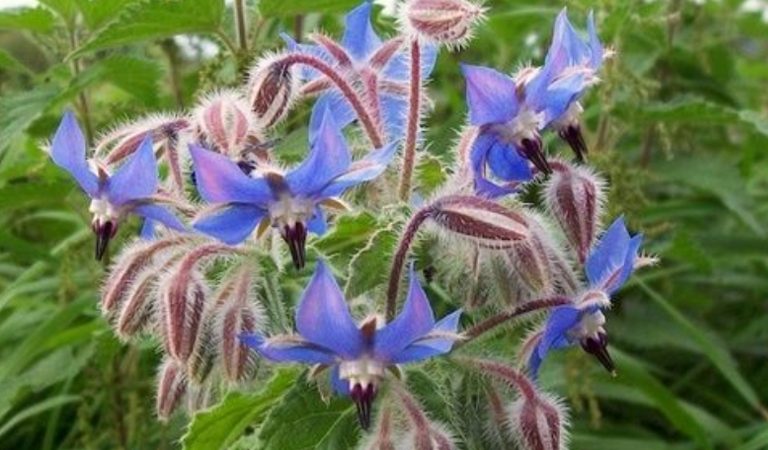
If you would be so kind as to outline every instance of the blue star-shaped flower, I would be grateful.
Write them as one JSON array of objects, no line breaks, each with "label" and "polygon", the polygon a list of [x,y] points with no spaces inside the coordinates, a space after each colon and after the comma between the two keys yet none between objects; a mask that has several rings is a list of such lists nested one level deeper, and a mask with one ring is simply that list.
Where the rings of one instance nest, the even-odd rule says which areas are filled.
[{"label": "blue star-shaped flower", "polygon": [[614,372],[614,366],[607,349],[607,336],[603,326],[605,322],[603,310],[610,306],[610,295],[617,291],[632,274],[642,240],[642,235],[629,236],[622,216],[612,224],[592,251],[586,262],[585,269],[590,288],[572,305],[558,307],[551,312],[538,345],[533,351],[529,360],[529,368],[535,377],[543,360],[550,350],[580,344],[585,351],[596,356],[602,365],[610,372]]},{"label": "blue star-shaped flower", "polygon": [[402,312],[391,322],[379,329],[376,318],[365,320],[359,327],[353,319],[343,294],[326,265],[320,262],[311,281],[306,288],[296,311],[296,327],[299,335],[277,336],[268,339],[258,335],[242,336],[243,341],[267,359],[278,362],[294,362],[320,365],[331,368],[332,385],[337,394],[350,396],[357,406],[361,426],[366,429],[370,423],[371,404],[375,397],[380,383],[387,369],[395,365],[416,362],[449,352],[458,337],[456,333],[461,312],[457,311],[436,322],[427,297],[412,271],[410,275],[410,287]]},{"label": "blue star-shaped flower", "polygon": [[[372,4],[368,0],[345,15],[345,28],[340,44],[336,49],[341,53],[332,54],[320,45],[298,44],[288,35],[283,35],[290,49],[312,54],[341,69],[344,73],[353,75],[361,85],[366,72],[375,73],[378,79],[379,99],[368,99],[379,103],[385,134],[389,137],[387,141],[395,140],[404,134],[407,104],[407,84],[409,77],[409,65],[407,57],[400,51],[390,52],[390,42],[384,43],[374,30],[371,21]],[[328,90],[321,96],[327,98],[334,118],[342,128],[356,119],[356,114],[345,98],[337,90]],[[437,46],[426,45],[422,48],[421,61],[421,78],[426,79],[434,67],[437,54]],[[317,80],[322,75],[313,69],[307,68],[300,73],[305,81]]]},{"label": "blue star-shaped flower", "polygon": [[396,148],[394,144],[372,151],[363,159],[352,162],[349,150],[341,132],[324,102],[319,102],[313,110],[310,132],[310,152],[304,161],[286,173],[277,168],[257,168],[248,175],[234,162],[225,156],[207,150],[197,145],[190,145],[197,187],[204,200],[216,206],[195,221],[194,228],[231,245],[240,243],[250,236],[257,225],[262,224],[261,230],[265,230],[267,225],[277,228],[289,246],[294,263],[298,269],[304,266],[305,258],[305,242],[308,231],[322,235],[327,227],[321,204],[334,203],[334,199],[350,188],[375,178],[383,172],[393,156]]},{"label": "blue star-shaped flower", "polygon": [[73,114],[68,111],[64,116],[54,136],[51,148],[51,156],[55,164],[70,173],[80,186],[91,199],[90,211],[93,215],[92,228],[97,237],[96,248],[96,258],[101,260],[111,238],[116,234],[119,223],[130,213],[143,217],[146,222],[153,221],[159,222],[172,229],[185,231],[185,226],[167,209],[154,203],[152,196],[157,192],[158,186],[157,165],[150,135],[146,136],[132,157],[125,162],[114,174],[110,175],[105,168],[94,163],[96,174],[86,160],[86,143],[82,132]]}]

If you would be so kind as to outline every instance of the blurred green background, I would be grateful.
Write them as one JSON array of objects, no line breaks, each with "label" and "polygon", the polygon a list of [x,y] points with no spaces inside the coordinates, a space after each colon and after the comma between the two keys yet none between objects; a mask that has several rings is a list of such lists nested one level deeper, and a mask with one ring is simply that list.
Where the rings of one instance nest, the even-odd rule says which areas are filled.
[{"label": "blurred green background", "polygon": [[[431,157],[447,163],[453,159],[450,145],[465,117],[460,61],[512,71],[525,62],[541,62],[556,14],[567,3],[572,21],[582,28],[588,9],[595,9],[600,37],[617,52],[603,73],[603,82],[586,98],[585,133],[591,149],[590,159],[611,181],[609,216],[625,212],[632,229],[646,233],[649,250],[661,256],[661,265],[636,276],[622,292],[608,324],[620,373],[614,380],[601,373],[579,352],[564,352],[555,358],[562,370],[549,371],[544,383],[568,399],[573,449],[768,449],[768,432],[768,229],[768,23],[768,2],[663,0],[488,1],[489,15],[467,50],[441,54],[429,91],[436,105],[427,123]],[[0,439],[0,449],[176,448],[187,421],[182,416],[164,425],[154,419],[154,382],[157,357],[151,342],[142,347],[120,345],[96,309],[104,267],[94,261],[86,200],[67,176],[50,164],[42,149],[66,107],[75,108],[91,136],[126,119],[159,110],[176,110],[192,104],[199,93],[217,86],[236,85],[255,54],[279,47],[278,31],[304,34],[319,27],[338,36],[342,13],[357,3],[349,0],[263,0],[249,3],[249,53],[236,52],[231,6],[219,0],[41,0],[39,4],[0,10]],[[307,117],[305,104],[285,125],[285,134],[301,129]],[[379,30],[393,30],[393,20],[380,17]]]}]

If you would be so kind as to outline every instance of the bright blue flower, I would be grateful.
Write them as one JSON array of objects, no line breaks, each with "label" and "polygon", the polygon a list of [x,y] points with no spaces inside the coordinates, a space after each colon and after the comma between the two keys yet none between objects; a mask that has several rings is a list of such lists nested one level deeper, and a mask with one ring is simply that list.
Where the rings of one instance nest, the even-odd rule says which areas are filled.
[{"label": "bright blue flower", "polygon": [[606,369],[613,373],[614,367],[607,349],[607,336],[603,326],[605,322],[604,310],[610,306],[610,295],[617,291],[627,280],[632,273],[642,240],[642,235],[630,236],[624,223],[623,217],[619,217],[606,231],[598,244],[594,247],[585,264],[585,271],[590,288],[572,304],[556,308],[551,312],[538,345],[533,351],[529,360],[529,368],[535,377],[543,360],[550,350],[580,344],[585,351],[596,356]]},{"label": "bright blue flower", "polygon": [[298,335],[278,336],[268,339],[258,335],[241,336],[242,340],[264,357],[272,361],[317,364],[330,368],[333,388],[338,394],[350,396],[357,405],[361,424],[365,429],[369,425],[371,404],[375,397],[378,387],[388,368],[395,365],[420,361],[449,352],[458,335],[456,334],[461,311],[456,311],[436,323],[428,299],[411,269],[409,291],[402,312],[391,322],[378,329],[376,317],[366,320],[359,327],[353,319],[343,294],[327,266],[319,261],[314,275],[304,292],[297,308],[295,320]]},{"label": "bright blue flower", "polygon": [[396,148],[394,144],[372,151],[363,159],[352,162],[345,140],[330,111],[320,102],[313,110],[309,140],[310,152],[303,162],[286,173],[276,168],[256,168],[247,176],[237,164],[225,156],[192,144],[190,148],[198,191],[204,200],[215,205],[214,209],[209,211],[195,221],[194,228],[231,245],[239,244],[247,238],[261,222],[264,231],[267,224],[277,228],[289,246],[295,265],[300,268],[305,264],[305,242],[308,231],[323,235],[327,225],[321,205],[341,195],[348,189],[380,175],[392,159]]},{"label": "bright blue flower", "polygon": [[158,186],[157,167],[150,134],[146,136],[136,151],[114,174],[110,175],[104,167],[96,167],[96,174],[86,159],[86,145],[84,136],[73,114],[68,111],[64,116],[54,136],[51,149],[51,157],[56,164],[71,174],[83,190],[92,200],[89,210],[93,215],[92,228],[97,236],[96,251],[96,258],[101,259],[111,238],[115,235],[120,221],[130,214],[141,216],[146,220],[159,222],[174,230],[185,230],[185,226],[167,209],[154,203],[152,196],[156,193]]},{"label": "bright blue flower", "polygon": [[[355,73],[358,78],[365,71],[372,71],[378,74],[380,90],[379,101],[385,134],[392,140],[404,135],[407,105],[407,83],[409,79],[409,63],[407,58],[402,52],[398,52],[381,66],[373,61],[383,46],[383,42],[373,28],[371,21],[372,2],[366,1],[345,16],[345,29],[339,46],[345,50],[350,61],[339,61],[320,45],[298,44],[288,35],[282,35],[291,50],[296,50],[316,56],[348,73]],[[356,114],[345,98],[335,89],[322,94],[321,98],[327,98],[334,117],[340,126],[344,127],[357,118]],[[421,56],[421,79],[428,78],[434,67],[437,54],[437,47],[430,45],[423,45]],[[305,82],[314,80],[322,76],[315,69],[307,68],[300,73]]]}]

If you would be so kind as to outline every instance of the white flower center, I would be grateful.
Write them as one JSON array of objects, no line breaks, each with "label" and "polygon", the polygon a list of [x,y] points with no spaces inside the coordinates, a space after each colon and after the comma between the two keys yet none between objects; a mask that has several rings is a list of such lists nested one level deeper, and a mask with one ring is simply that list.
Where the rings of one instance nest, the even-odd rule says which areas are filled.
[{"label": "white flower center", "polygon": [[580,122],[580,118],[584,110],[580,102],[576,101],[571,103],[565,112],[559,117],[555,119],[552,123],[552,127],[556,130],[564,129],[570,126],[577,126]]},{"label": "white flower center", "polygon": [[605,317],[602,312],[599,310],[593,313],[585,314],[582,318],[580,322],[571,332],[577,340],[581,340],[590,337],[597,339],[598,333],[604,332],[603,326],[606,321]]},{"label": "white flower center", "polygon": [[536,112],[524,106],[512,120],[504,124],[495,126],[493,129],[500,135],[503,140],[509,143],[517,144],[526,139],[531,140],[536,140],[539,136],[539,130],[543,127],[546,115],[542,112]]},{"label": "white flower center", "polygon": [[357,384],[359,384],[364,387],[371,383],[375,384],[384,376],[386,367],[380,362],[366,357],[357,360],[341,362],[339,366],[339,375],[341,379],[349,381],[350,390]]},{"label": "white flower center", "polygon": [[103,224],[107,221],[116,221],[119,217],[119,210],[105,199],[96,198],[91,201],[89,208],[89,212],[93,215],[93,223]]},{"label": "white flower center", "polygon": [[294,197],[288,194],[281,196],[279,200],[273,203],[269,207],[269,213],[272,226],[282,229],[286,226],[292,227],[297,223],[307,223],[313,214],[314,207],[314,203],[307,199]]}]

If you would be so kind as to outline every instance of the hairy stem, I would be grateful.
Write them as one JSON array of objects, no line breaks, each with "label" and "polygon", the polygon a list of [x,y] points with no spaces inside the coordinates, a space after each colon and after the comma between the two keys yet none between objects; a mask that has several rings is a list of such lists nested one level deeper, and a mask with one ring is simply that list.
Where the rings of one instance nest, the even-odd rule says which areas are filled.
[{"label": "hairy stem", "polygon": [[403,201],[407,201],[410,195],[413,172],[419,127],[421,118],[421,51],[419,43],[417,39],[412,39],[410,46],[410,78],[408,102],[408,110],[404,151],[404,159],[399,188],[399,198]]},{"label": "hairy stem", "polygon": [[391,321],[395,315],[397,303],[398,290],[401,276],[406,257],[417,232],[420,227],[433,212],[431,207],[427,207],[414,214],[405,229],[393,258],[392,264],[390,271],[387,294],[386,313],[387,321]]},{"label": "hairy stem", "polygon": [[527,399],[533,399],[536,395],[535,385],[527,377],[517,370],[502,363],[490,360],[467,358],[462,358],[463,362],[479,370],[484,375],[489,375],[500,380],[509,386],[517,390]]},{"label": "hairy stem", "polygon": [[374,148],[381,148],[383,145],[383,140],[370,113],[365,107],[358,93],[339,72],[322,60],[311,55],[299,53],[289,53],[281,61],[287,65],[298,64],[303,64],[311,67],[317,70],[327,77],[339,90],[350,104],[357,115],[366,133]]},{"label": "hairy stem", "polygon": [[520,305],[510,310],[504,311],[477,324],[464,333],[465,340],[456,344],[455,348],[468,342],[492,330],[510,320],[526,314],[558,306],[569,304],[570,300],[565,297],[552,297],[533,300]]}]

